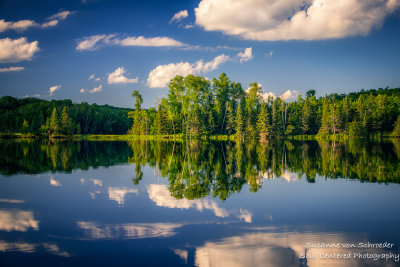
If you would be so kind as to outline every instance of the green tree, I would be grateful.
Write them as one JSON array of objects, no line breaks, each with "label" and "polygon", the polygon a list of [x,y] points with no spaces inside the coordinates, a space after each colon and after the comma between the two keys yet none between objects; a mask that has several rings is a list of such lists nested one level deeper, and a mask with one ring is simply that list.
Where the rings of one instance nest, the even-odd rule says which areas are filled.
[{"label": "green tree", "polygon": [[73,130],[73,125],[74,125],[71,118],[69,116],[67,111],[67,107],[65,105],[62,111],[61,118],[60,132],[63,134],[69,135],[72,134]]},{"label": "green tree", "polygon": [[394,128],[391,134],[391,136],[396,137],[400,137],[400,115],[399,115],[394,125]]},{"label": "green tree", "polygon": [[244,128],[245,124],[244,120],[243,107],[242,101],[240,101],[238,107],[236,115],[236,132],[237,136],[239,139],[243,139],[244,135]]},{"label": "green tree", "polygon": [[262,102],[260,112],[258,116],[257,127],[258,132],[260,137],[260,141],[265,142],[269,137],[270,130],[270,126],[268,110],[267,106],[265,102]]},{"label": "green tree", "polygon": [[21,133],[26,134],[29,132],[29,127],[28,123],[26,119],[24,119],[21,129]]},{"label": "green tree", "polygon": [[54,107],[52,111],[52,113],[50,119],[50,130],[52,135],[60,134],[58,133],[60,132],[59,119],[57,113],[57,109]]}]

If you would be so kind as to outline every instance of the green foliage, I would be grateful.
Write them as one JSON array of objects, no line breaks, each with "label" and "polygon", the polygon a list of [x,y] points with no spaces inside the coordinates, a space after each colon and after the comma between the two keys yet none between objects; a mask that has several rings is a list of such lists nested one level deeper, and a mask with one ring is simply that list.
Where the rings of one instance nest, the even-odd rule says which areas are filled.
[{"label": "green foliage", "polygon": [[29,132],[29,127],[28,122],[24,119],[21,129],[21,133],[26,134]]},{"label": "green foliage", "polygon": [[[81,130],[81,134],[125,134],[132,124],[132,120],[126,116],[131,109],[113,107],[106,105],[98,105],[94,104],[90,105],[84,102],[79,104],[72,103],[72,100],[53,100],[49,101],[36,98],[27,98],[19,99],[7,96],[0,97],[0,132],[8,133],[13,132],[20,132],[24,119],[28,122],[29,128],[28,132],[35,134],[44,134],[49,135],[49,123],[46,128],[46,118],[50,118],[54,107],[58,112],[62,111],[64,107],[67,107],[68,115],[75,124],[80,124]],[[74,133],[77,130],[74,124]]]},{"label": "green foliage", "polygon": [[349,127],[348,132],[349,136],[358,137],[366,137],[368,134],[367,130],[364,124],[360,122],[356,121],[353,121],[349,123]]},{"label": "green foliage", "polygon": [[394,129],[391,134],[391,136],[396,137],[400,137],[400,115],[399,115],[394,125]]},{"label": "green foliage", "polygon": [[270,127],[269,116],[267,106],[265,102],[262,102],[260,112],[258,116],[257,125],[257,129],[259,134],[260,140],[261,141],[266,141],[269,137],[270,131]]}]

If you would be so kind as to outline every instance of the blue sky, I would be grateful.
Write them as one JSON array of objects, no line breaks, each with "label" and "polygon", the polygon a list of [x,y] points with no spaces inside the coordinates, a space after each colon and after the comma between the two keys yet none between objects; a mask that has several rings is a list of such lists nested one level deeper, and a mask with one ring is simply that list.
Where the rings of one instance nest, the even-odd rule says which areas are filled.
[{"label": "blue sky", "polygon": [[400,7],[400,0],[376,0],[372,1],[344,0],[333,1],[325,0],[258,0],[236,1],[231,0],[163,1],[119,1],[91,0],[45,1],[1,0],[0,5],[0,94],[18,97],[34,96],[45,99],[71,99],[75,102],[85,102],[127,107],[133,107],[132,90],[137,89],[143,95],[145,107],[153,106],[158,97],[166,96],[168,92],[167,84],[169,79],[178,74],[185,75],[192,73],[210,78],[217,77],[224,71],[233,81],[240,82],[245,89],[251,81],[262,84],[264,92],[289,99],[304,94],[309,89],[316,90],[318,96],[328,93],[344,93],[373,88],[400,87]]}]

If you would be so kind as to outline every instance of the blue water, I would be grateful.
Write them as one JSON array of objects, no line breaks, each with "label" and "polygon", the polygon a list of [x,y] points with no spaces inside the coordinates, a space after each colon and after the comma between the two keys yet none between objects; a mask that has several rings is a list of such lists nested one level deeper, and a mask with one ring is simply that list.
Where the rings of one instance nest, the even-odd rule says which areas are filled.
[{"label": "blue water", "polygon": [[[136,164],[125,161],[105,167],[99,166],[86,169],[75,168],[69,171],[40,171],[34,174],[26,174],[22,171],[9,175],[0,175],[0,266],[55,266],[59,265],[78,266],[181,266],[398,266],[400,231],[400,185],[395,183],[373,183],[342,179],[328,179],[317,175],[312,183],[303,177],[286,170],[279,176],[275,175],[270,179],[260,174],[258,191],[253,193],[246,182],[241,189],[224,200],[210,195],[200,198],[191,199],[173,197],[169,189],[169,179],[162,176],[156,164],[142,166],[143,177],[136,186],[132,181],[136,171]],[[363,242],[374,246],[384,243],[393,244],[391,248],[357,247]],[[361,258],[376,255],[391,254],[395,258],[387,259]],[[343,255],[351,253],[351,259],[329,258],[333,255]],[[338,248],[320,248],[334,244],[340,244]],[[353,248],[343,248],[345,244],[357,246]],[[302,259],[305,254],[309,259]]]}]

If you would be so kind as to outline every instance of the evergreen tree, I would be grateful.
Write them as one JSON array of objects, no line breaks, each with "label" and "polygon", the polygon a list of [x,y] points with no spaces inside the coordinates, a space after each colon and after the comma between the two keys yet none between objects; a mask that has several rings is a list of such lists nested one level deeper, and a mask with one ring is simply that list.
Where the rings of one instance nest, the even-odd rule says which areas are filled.
[{"label": "evergreen tree", "polygon": [[312,117],[310,103],[308,97],[303,104],[302,115],[302,120],[301,118],[302,124],[302,130],[303,134],[309,134],[309,132],[311,128],[311,115]]},{"label": "evergreen tree", "polygon": [[29,132],[29,127],[28,123],[26,119],[24,119],[20,132],[21,130],[21,133],[26,134]]},{"label": "evergreen tree", "polygon": [[50,118],[50,133],[53,135],[59,134],[60,130],[59,121],[56,108],[54,107],[52,111],[52,114]]},{"label": "evergreen tree", "polygon": [[399,115],[394,125],[394,129],[391,134],[391,136],[396,137],[400,137],[400,115]]},{"label": "evergreen tree", "polygon": [[233,107],[231,102],[229,100],[226,104],[226,131],[228,135],[232,135],[235,131],[235,119]]},{"label": "evergreen tree", "polygon": [[318,134],[322,135],[323,136],[329,135],[330,131],[330,120],[329,105],[328,101],[327,96],[325,96],[322,107],[322,111],[321,126]]},{"label": "evergreen tree", "polygon": [[280,113],[279,108],[281,105],[278,103],[281,101],[278,97],[273,103],[272,108],[272,132],[271,132],[275,139],[276,138],[281,138],[283,135],[283,123],[281,115],[281,111]]},{"label": "evergreen tree", "polygon": [[265,102],[262,102],[260,112],[258,116],[257,127],[258,132],[260,137],[260,141],[265,142],[269,136],[270,130],[270,126],[268,110],[267,106]]},{"label": "evergreen tree", "polygon": [[61,118],[61,133],[64,134],[68,135],[72,134],[73,129],[73,125],[72,121],[67,112],[67,108],[65,105],[62,111]]},{"label": "evergreen tree", "polygon": [[214,134],[216,126],[215,124],[214,117],[212,110],[209,111],[208,120],[208,128],[209,134]]},{"label": "evergreen tree", "polygon": [[242,101],[240,101],[238,107],[236,115],[236,132],[237,136],[239,139],[243,139],[244,135],[244,124],[245,126],[243,115]]}]

